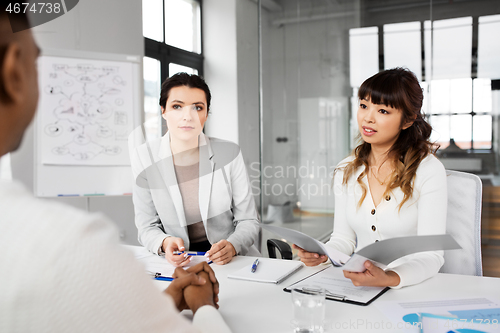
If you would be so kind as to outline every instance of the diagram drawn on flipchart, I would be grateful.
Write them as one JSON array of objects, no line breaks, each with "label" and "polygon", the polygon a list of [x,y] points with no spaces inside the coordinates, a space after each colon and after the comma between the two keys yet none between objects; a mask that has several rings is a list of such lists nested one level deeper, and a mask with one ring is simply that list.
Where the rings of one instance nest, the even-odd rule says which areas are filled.
[{"label": "diagram drawn on flipchart", "polygon": [[41,160],[42,164],[69,165],[130,165],[127,138],[133,126],[133,80],[132,63],[44,56],[39,59],[40,102],[39,107],[40,118],[39,131]]}]

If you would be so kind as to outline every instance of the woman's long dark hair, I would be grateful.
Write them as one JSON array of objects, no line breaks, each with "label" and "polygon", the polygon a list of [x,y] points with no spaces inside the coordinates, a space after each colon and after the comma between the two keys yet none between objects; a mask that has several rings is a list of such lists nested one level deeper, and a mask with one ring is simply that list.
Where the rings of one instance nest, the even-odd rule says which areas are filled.
[{"label": "woman's long dark hair", "polygon": [[[368,100],[375,104],[383,104],[402,111],[401,128],[405,124],[413,122],[410,127],[401,130],[396,141],[390,149],[387,156],[388,160],[392,162],[395,167],[395,171],[389,179],[384,196],[394,189],[400,187],[405,196],[399,206],[399,210],[407,200],[411,198],[413,191],[413,182],[418,166],[427,155],[435,152],[432,144],[429,140],[432,130],[431,124],[427,123],[421,111],[423,99],[422,89],[414,73],[404,68],[396,68],[380,72],[364,81],[357,94],[360,100]],[[363,142],[354,149],[354,160],[344,166],[339,167],[344,170],[343,185],[346,185],[349,178],[359,167],[364,166],[364,171],[358,176],[357,181],[363,191],[358,207],[360,207],[367,194],[367,189],[362,180],[367,174],[369,167],[368,159],[371,149],[371,144]]]}]

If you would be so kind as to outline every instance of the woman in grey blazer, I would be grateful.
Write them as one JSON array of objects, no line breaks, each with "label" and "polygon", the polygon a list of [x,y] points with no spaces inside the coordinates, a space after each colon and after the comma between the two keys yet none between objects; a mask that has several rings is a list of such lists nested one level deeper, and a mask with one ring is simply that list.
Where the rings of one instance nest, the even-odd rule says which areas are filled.
[{"label": "woman in grey blazer", "polygon": [[132,168],[135,179],[133,198],[139,242],[153,253],[165,256],[167,260],[176,266],[186,265],[192,259],[186,255],[176,255],[173,251],[207,251],[210,259],[218,264],[226,264],[237,254],[260,255],[255,246],[259,233],[259,220],[251,190],[248,176],[239,146],[231,142],[206,136],[202,132],[208,113],[211,97],[209,88],[200,76],[180,73],[172,76],[162,84],[160,102],[162,117],[166,120],[168,131],[162,138],[151,141],[144,142],[140,131],[132,134],[129,142]]}]

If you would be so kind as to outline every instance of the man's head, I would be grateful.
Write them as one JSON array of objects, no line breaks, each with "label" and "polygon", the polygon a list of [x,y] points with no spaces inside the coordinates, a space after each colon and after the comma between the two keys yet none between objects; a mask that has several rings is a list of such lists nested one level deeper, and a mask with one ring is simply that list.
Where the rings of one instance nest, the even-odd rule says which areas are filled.
[{"label": "man's head", "polygon": [[14,14],[7,16],[6,12],[1,7],[0,16],[0,156],[17,149],[21,142],[23,134],[34,116],[38,100],[38,86],[36,61],[40,52],[29,29],[15,33],[12,32],[10,23],[14,21],[18,24],[29,25],[25,14]]}]

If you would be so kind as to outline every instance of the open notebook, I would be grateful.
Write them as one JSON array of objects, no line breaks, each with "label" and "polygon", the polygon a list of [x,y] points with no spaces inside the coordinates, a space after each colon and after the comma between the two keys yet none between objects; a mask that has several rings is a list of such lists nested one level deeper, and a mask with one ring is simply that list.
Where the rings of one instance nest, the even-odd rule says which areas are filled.
[{"label": "open notebook", "polygon": [[303,266],[303,263],[299,261],[276,259],[266,258],[259,258],[259,263],[255,272],[251,272],[251,265],[246,266],[239,270],[229,275],[228,278],[252,281],[278,284],[284,280]]}]

